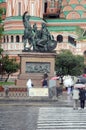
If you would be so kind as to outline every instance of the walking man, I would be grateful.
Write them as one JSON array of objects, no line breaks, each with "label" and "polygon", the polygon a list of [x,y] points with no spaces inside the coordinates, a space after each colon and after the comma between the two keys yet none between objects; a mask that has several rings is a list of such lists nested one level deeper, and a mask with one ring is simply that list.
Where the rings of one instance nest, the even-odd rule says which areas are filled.
[{"label": "walking man", "polygon": [[80,105],[81,109],[84,109],[85,105],[85,88],[80,88],[80,94],[79,92],[80,98]]}]

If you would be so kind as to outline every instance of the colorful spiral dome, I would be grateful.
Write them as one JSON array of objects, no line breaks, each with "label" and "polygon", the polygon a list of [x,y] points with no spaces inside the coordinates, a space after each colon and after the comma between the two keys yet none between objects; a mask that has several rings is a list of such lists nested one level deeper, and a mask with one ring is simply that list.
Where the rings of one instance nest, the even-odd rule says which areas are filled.
[{"label": "colorful spiral dome", "polygon": [[61,12],[60,16],[61,18],[70,19],[85,19],[86,17],[86,0],[63,0],[62,3],[61,8]]}]

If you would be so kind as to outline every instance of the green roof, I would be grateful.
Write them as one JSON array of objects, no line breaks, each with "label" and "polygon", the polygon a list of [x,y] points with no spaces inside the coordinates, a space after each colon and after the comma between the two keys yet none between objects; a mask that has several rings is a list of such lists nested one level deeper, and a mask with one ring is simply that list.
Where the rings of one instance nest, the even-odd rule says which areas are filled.
[{"label": "green roof", "polygon": [[74,23],[78,23],[81,22],[86,23],[86,19],[69,19],[71,20],[67,19],[46,19],[46,22],[49,23],[54,23],[52,22],[59,23],[72,23],[70,22]]},{"label": "green roof", "polygon": [[24,34],[24,30],[11,30],[7,31],[4,31],[3,34],[8,35],[6,34],[10,35],[13,34],[11,35],[22,34],[23,35]]},{"label": "green roof", "polygon": [[8,17],[4,20],[21,20],[22,18],[22,16],[10,16],[12,17]]},{"label": "green roof", "polygon": [[[35,22],[36,21],[42,21],[43,22],[44,21],[48,23],[54,23],[52,22],[57,23],[72,23],[70,22],[76,23],[83,22],[84,23],[85,22],[86,24],[86,19],[46,19],[48,18],[44,19],[43,19],[39,17],[31,16],[30,20],[31,22],[31,20]],[[12,17],[7,17],[6,19],[7,21],[11,21],[12,19],[12,21],[16,20],[20,20],[21,21],[22,20],[22,16],[10,16]]]},{"label": "green roof", "polygon": [[[22,20],[22,16],[10,16],[12,17],[8,17],[5,19],[9,21],[10,19],[10,21],[13,20]],[[43,21],[43,19],[39,17],[31,16],[30,18],[30,22],[31,20],[38,21]]]},{"label": "green roof", "polygon": [[75,31],[77,27],[78,26],[49,26],[51,27],[47,27],[49,31],[59,32],[62,31]]},{"label": "green roof", "polygon": [[[75,31],[77,27],[78,26],[63,26],[65,27],[61,26],[49,26],[51,27],[47,27],[49,31],[59,32],[62,31]],[[23,35],[24,34],[24,30],[10,30],[8,31],[4,31],[3,34],[8,35],[18,35],[16,34],[20,35],[19,34]]]}]

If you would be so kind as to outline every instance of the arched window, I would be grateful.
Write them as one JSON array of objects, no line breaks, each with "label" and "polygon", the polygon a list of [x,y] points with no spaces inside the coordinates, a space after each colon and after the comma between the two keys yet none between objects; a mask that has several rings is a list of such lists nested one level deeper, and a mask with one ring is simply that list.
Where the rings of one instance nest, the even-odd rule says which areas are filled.
[{"label": "arched window", "polygon": [[68,42],[75,46],[76,46],[76,42],[75,38],[74,38],[70,36],[68,36]]},{"label": "arched window", "polygon": [[14,40],[14,37],[12,35],[11,37],[11,41],[13,44]]},{"label": "arched window", "polygon": [[9,43],[9,37],[7,35],[7,43]]},{"label": "arched window", "polygon": [[58,35],[57,38],[57,42],[61,43],[62,41],[63,43],[63,36],[62,35]]},{"label": "arched window", "polygon": [[5,43],[6,42],[5,37],[4,35],[3,39],[3,43]]},{"label": "arched window", "polygon": [[20,40],[18,34],[16,37],[16,42],[19,42]]},{"label": "arched window", "polygon": [[24,42],[24,34],[22,37],[22,42]]}]

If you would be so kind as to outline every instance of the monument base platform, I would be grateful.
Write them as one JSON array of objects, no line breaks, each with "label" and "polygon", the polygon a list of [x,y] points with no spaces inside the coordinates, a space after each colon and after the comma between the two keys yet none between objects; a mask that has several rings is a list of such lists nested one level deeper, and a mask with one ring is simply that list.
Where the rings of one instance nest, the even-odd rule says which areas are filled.
[{"label": "monument base platform", "polygon": [[54,76],[55,60],[56,53],[45,53],[29,52],[22,52],[22,54],[19,54],[20,60],[20,73],[17,80],[16,81],[16,85],[19,86],[24,86],[22,87],[26,86],[26,84],[29,78],[30,79],[31,79],[33,83],[34,87],[42,87],[42,82],[45,71],[48,75],[48,79],[49,79]]}]

